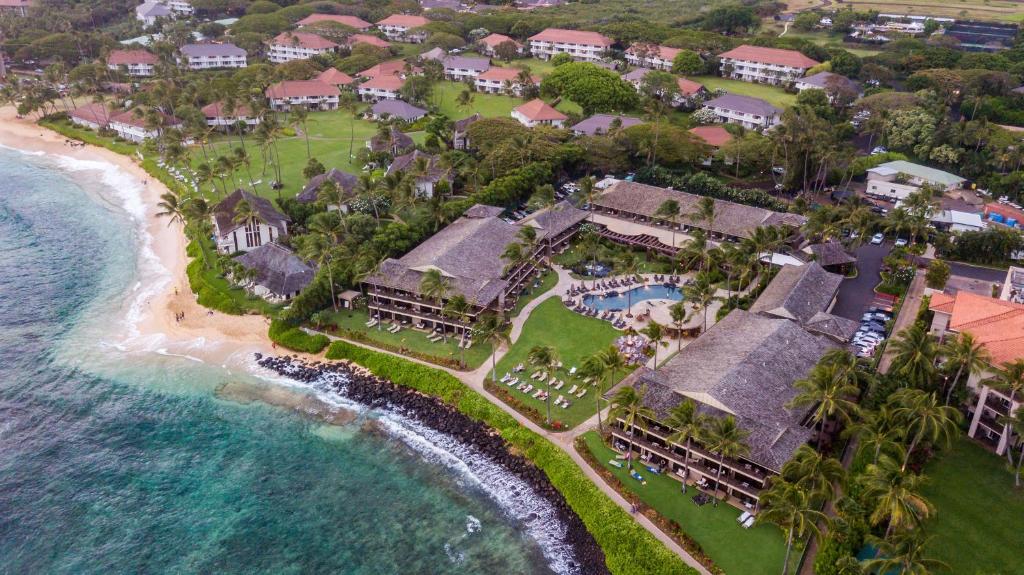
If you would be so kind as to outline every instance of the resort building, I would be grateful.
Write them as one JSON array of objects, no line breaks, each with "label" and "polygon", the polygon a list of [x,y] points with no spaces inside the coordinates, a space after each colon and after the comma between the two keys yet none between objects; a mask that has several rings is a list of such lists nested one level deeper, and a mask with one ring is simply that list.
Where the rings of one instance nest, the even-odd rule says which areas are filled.
[{"label": "resort building", "polygon": [[[733,137],[722,125],[712,125],[710,126],[697,126],[687,131],[715,152],[721,149],[721,147],[732,141]],[[703,159],[702,165],[708,166],[712,165],[714,158],[714,152]],[[725,157],[725,163],[731,166],[732,158]]]},{"label": "resort building", "polygon": [[[522,95],[522,85],[520,79],[521,70],[517,68],[501,67],[492,67],[475,77],[475,88],[480,92],[494,94],[510,94],[518,96]],[[538,87],[541,81],[539,77],[530,74],[530,82]]]},{"label": "resort building", "polygon": [[367,44],[379,48],[386,49],[391,47],[390,43],[376,36],[365,34],[355,34],[348,37],[345,42],[348,47],[353,47],[359,44]]},{"label": "resort building", "polygon": [[122,139],[138,143],[159,137],[164,129],[173,128],[181,128],[183,124],[181,120],[158,111],[159,126],[149,126],[143,114],[139,114],[134,110],[130,110],[112,116],[109,120],[108,127],[116,133]]},{"label": "resort building", "polygon": [[844,76],[830,72],[825,71],[809,76],[797,79],[794,83],[794,88],[801,92],[810,89],[820,89],[826,93],[830,102],[834,102],[837,94],[841,92],[847,92],[851,97],[850,101],[862,95],[863,92],[857,83]]},{"label": "resort building", "polygon": [[295,31],[297,32],[283,32],[268,42],[269,47],[268,58],[272,63],[283,63],[295,60],[308,59],[315,55],[331,52],[338,48],[338,44],[315,34]]},{"label": "resort building", "polygon": [[949,232],[958,232],[981,231],[987,227],[981,213],[975,212],[967,212],[956,210],[941,210],[932,214],[930,218],[931,223],[937,230]]},{"label": "resort building", "polygon": [[107,127],[113,114],[103,103],[87,103],[71,111],[69,117],[73,124],[95,131],[98,131]]},{"label": "resort building", "polygon": [[149,77],[155,75],[155,68],[159,61],[157,56],[145,50],[139,49],[133,49],[129,50],[111,50],[106,59],[108,69],[126,71],[129,76],[136,77]]},{"label": "resort building", "polygon": [[350,87],[355,81],[355,79],[348,75],[340,71],[335,68],[331,67],[319,73],[314,79],[323,83],[336,87],[340,89]]},{"label": "resort building", "polygon": [[[537,273],[534,263],[545,254],[549,240],[565,246],[588,213],[564,203],[556,206],[549,217],[534,216],[533,223],[510,224],[501,218],[503,208],[475,204],[461,217],[399,259],[388,258],[381,263],[378,273],[366,279],[364,283],[371,315],[411,323],[415,326],[430,330],[439,329],[463,333],[486,311],[502,312],[511,310],[527,282]],[[540,240],[533,257],[518,263],[503,260],[502,255],[508,245],[519,241],[519,232],[523,224],[537,227]],[[440,302],[423,294],[421,288],[423,274],[432,269],[438,270],[449,284],[449,292]],[[456,295],[462,295],[471,306],[464,319],[444,317],[442,312],[447,302]]]},{"label": "resort building", "polygon": [[712,111],[716,116],[719,122],[739,124],[748,129],[761,130],[769,129],[781,123],[782,110],[761,99],[753,97],[733,94],[727,94],[710,100],[704,103],[703,107]]},{"label": "resort building", "polygon": [[453,123],[452,134],[452,148],[459,150],[469,150],[471,145],[468,134],[468,128],[474,123],[482,118],[481,114],[475,113],[469,117],[458,120]]},{"label": "resort building", "polygon": [[[449,172],[442,169],[439,156],[428,154],[415,149],[410,153],[395,157],[387,170],[386,174],[407,173],[415,173],[415,184],[416,196],[422,198],[432,198],[436,187],[441,181],[446,181],[450,189],[453,181],[453,175]],[[424,173],[417,173],[417,165],[419,160],[424,161],[426,169]]]},{"label": "resort building", "polygon": [[391,125],[385,133],[378,132],[367,141],[367,146],[373,153],[385,153],[393,156],[399,156],[411,152],[415,147],[415,143],[413,139],[402,131],[396,125]]},{"label": "resort building", "polygon": [[[218,252],[227,254],[250,251],[287,235],[290,218],[273,207],[271,201],[241,189],[238,189],[218,203],[213,209],[212,219]],[[238,205],[244,200],[257,215],[245,221],[238,221],[237,212]]]},{"label": "resort building", "polygon": [[27,16],[29,10],[34,4],[34,0],[0,0],[0,14],[21,17]]},{"label": "resort building", "polygon": [[558,128],[562,128],[568,117],[538,98],[514,108],[511,112],[511,116],[525,126],[531,128],[544,125]]},{"label": "resort building", "polygon": [[867,178],[866,195],[886,199],[903,200],[926,185],[944,192],[951,191],[962,187],[966,180],[951,173],[902,160],[897,160],[884,163],[867,170]]},{"label": "resort building", "polygon": [[283,302],[295,297],[312,281],[315,275],[314,269],[303,261],[289,249],[275,242],[269,242],[242,254],[234,259],[244,268],[253,271],[255,276],[250,291],[255,295],[271,302]]},{"label": "resort building", "polygon": [[596,114],[574,125],[570,128],[574,135],[579,136],[590,136],[606,134],[619,129],[623,129],[644,123],[641,119],[619,115],[605,114]]},{"label": "resort building", "polygon": [[405,82],[403,76],[393,75],[379,75],[364,82],[358,86],[357,92],[361,100],[366,101],[391,100],[400,98],[400,91]]},{"label": "resort building", "polygon": [[357,76],[364,79],[369,79],[381,76],[398,76],[404,78],[410,75],[418,74],[422,72],[420,68],[413,66],[401,59],[396,59],[380,63],[358,73]]},{"label": "resort building", "polygon": [[808,70],[820,63],[797,51],[748,45],[742,45],[719,55],[722,77],[752,82],[775,85],[790,83],[805,75]]},{"label": "resort building", "polygon": [[508,36],[496,33],[492,33],[482,38],[478,43],[480,53],[493,57],[496,57],[496,48],[503,43],[511,43],[515,48],[517,53],[523,53],[523,45]]},{"label": "resort building", "polygon": [[976,343],[985,348],[991,357],[989,366],[980,373],[970,374],[967,385],[972,397],[969,401],[969,421],[968,436],[977,439],[999,454],[1004,454],[1013,441],[1012,432],[999,418],[1015,415],[1024,399],[1018,395],[1011,398],[1008,391],[993,388],[988,382],[1002,365],[1024,358],[1024,305],[1011,301],[1013,292],[1024,288],[1024,270],[1011,267],[1000,298],[988,297],[961,290],[952,295],[941,292],[932,293],[929,308],[934,313],[930,332],[942,341],[955,337],[961,333],[971,333]]},{"label": "resort building", "polygon": [[417,30],[430,23],[430,20],[424,17],[416,15],[410,15],[394,14],[376,23],[377,27],[389,40],[401,42],[416,43],[421,43],[426,39],[427,35],[426,31],[422,30]]},{"label": "resort building", "polygon": [[160,18],[167,19],[173,18],[173,13],[167,6],[157,0],[148,0],[137,6],[135,10],[136,14],[136,20],[142,23],[144,28],[148,28],[154,26]]},{"label": "resort building", "polygon": [[269,86],[265,92],[270,108],[276,111],[287,111],[294,107],[300,107],[310,110],[334,110],[338,109],[340,93],[337,87],[315,80],[286,80]]},{"label": "resort building", "polygon": [[673,98],[672,105],[678,107],[695,108],[703,99],[708,93],[707,89],[701,84],[692,80],[680,77],[676,80],[677,88],[677,93]]},{"label": "resort building", "polygon": [[487,58],[481,58],[457,56],[448,56],[442,60],[442,64],[445,78],[454,81],[460,81],[473,80],[490,68],[490,60]]},{"label": "resort building", "polygon": [[321,23],[331,22],[345,26],[361,32],[367,32],[372,28],[372,24],[355,16],[327,14],[312,14],[296,22],[299,28],[310,25]]},{"label": "resort building", "polygon": [[181,59],[189,69],[198,70],[224,68],[245,68],[247,64],[247,54],[245,50],[231,43],[221,44],[188,44],[180,47]]},{"label": "resort building", "polygon": [[682,50],[680,49],[650,44],[638,43],[630,46],[625,52],[625,58],[630,65],[644,68],[657,69],[665,71],[671,71],[674,59]]},{"label": "resort building", "polygon": [[801,250],[809,256],[819,265],[827,271],[835,273],[844,274],[849,271],[856,262],[856,257],[847,252],[842,243],[836,240],[831,240],[826,242],[810,245]]},{"label": "resort building", "polygon": [[530,51],[533,56],[543,60],[547,60],[556,55],[562,53],[568,54],[578,61],[587,61],[591,62],[600,60],[614,43],[612,39],[596,32],[549,28],[529,38]]},{"label": "resort building", "polygon": [[327,204],[327,210],[339,210],[344,213],[348,213],[348,201],[356,196],[359,182],[358,176],[333,168],[322,174],[317,175],[310,179],[303,189],[296,197],[297,202],[307,204],[316,203],[319,199],[319,192],[325,182],[331,181],[336,185],[344,201],[339,205]]},{"label": "resort building", "polygon": [[427,115],[427,110],[409,104],[404,101],[396,99],[386,99],[376,102],[371,108],[370,113],[373,118],[378,120],[383,119],[395,119],[407,122],[413,122]]},{"label": "resort building", "polygon": [[246,104],[237,104],[229,111],[223,102],[219,101],[204,106],[201,110],[206,120],[207,126],[228,129],[233,129],[237,127],[239,122],[243,122],[248,128],[254,127],[260,123],[260,118],[253,114],[252,110]]}]

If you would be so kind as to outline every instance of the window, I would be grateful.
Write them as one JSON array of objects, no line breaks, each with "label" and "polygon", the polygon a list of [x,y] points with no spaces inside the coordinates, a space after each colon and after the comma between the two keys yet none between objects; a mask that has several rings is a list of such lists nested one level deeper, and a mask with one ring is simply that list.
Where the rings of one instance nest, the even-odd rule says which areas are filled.
[{"label": "window", "polygon": [[262,240],[259,228],[259,222],[252,218],[245,226],[245,240],[247,248],[252,248],[260,246],[262,244]]}]

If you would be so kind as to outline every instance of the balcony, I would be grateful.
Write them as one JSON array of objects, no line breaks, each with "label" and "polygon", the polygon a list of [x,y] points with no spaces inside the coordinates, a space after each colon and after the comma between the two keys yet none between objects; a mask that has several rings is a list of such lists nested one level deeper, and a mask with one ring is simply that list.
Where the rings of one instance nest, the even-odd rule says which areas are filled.
[{"label": "balcony", "polygon": [[1000,415],[1005,416],[1009,414],[1009,409],[1010,405],[1008,399],[1005,399],[995,394],[990,391],[986,399],[985,406]]}]

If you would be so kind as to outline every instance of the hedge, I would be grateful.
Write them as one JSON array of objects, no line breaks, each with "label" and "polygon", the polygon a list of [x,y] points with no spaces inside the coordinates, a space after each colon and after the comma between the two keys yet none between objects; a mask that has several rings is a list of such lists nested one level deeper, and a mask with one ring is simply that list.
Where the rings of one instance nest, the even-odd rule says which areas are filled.
[{"label": "hedge", "polygon": [[273,342],[290,350],[310,354],[317,354],[324,350],[330,342],[328,337],[321,334],[311,335],[287,322],[280,320],[272,320],[268,333]]},{"label": "hedge", "polygon": [[604,551],[607,566],[612,573],[621,575],[696,574],[695,570],[666,548],[650,533],[641,527],[623,510],[602,493],[565,452],[535,433],[522,426],[513,418],[481,395],[468,388],[452,375],[437,369],[413,363],[407,360],[367,349],[342,341],[336,341],[330,344],[326,357],[333,360],[350,360],[368,369],[377,376],[435,397],[456,408],[465,415],[493,427],[515,449],[544,471],[554,487],[559,490]]},{"label": "hedge", "polygon": [[197,302],[204,307],[232,315],[241,315],[245,312],[236,301],[215,287],[209,284],[205,276],[204,262],[201,257],[195,259],[187,265],[186,271],[191,290],[197,295]]}]

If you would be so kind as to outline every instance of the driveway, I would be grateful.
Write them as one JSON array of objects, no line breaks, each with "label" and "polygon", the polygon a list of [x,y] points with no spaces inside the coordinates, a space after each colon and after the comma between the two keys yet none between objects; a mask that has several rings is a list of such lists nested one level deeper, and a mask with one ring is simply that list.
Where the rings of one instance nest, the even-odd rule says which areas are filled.
[{"label": "driveway", "polygon": [[890,252],[891,244],[887,242],[880,245],[863,244],[854,252],[857,259],[858,277],[850,279],[845,279],[840,286],[837,301],[831,313],[848,319],[859,321],[865,308],[869,307],[874,298],[874,287],[881,281],[880,272],[883,258]]}]

